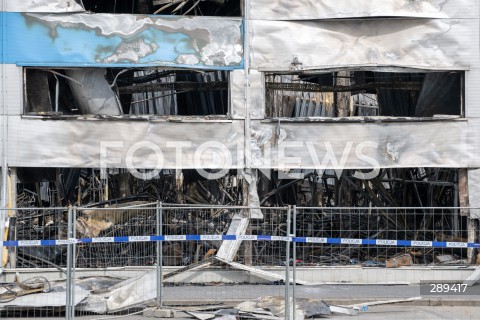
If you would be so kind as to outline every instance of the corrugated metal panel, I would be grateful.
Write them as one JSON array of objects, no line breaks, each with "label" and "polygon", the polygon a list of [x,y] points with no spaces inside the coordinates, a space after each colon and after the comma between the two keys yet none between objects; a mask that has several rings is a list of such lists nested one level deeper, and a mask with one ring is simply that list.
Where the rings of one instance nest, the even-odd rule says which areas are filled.
[{"label": "corrugated metal panel", "polygon": [[32,12],[55,13],[81,12],[85,11],[79,0],[27,0],[29,1],[23,0],[1,0],[0,3],[5,1],[5,11],[10,12]]},{"label": "corrugated metal panel", "polygon": [[[251,62],[254,69],[276,70],[334,68],[349,66],[393,66],[429,69],[468,69],[472,63],[477,63],[479,46],[475,46],[479,37],[478,20],[474,19],[453,20],[447,19],[384,19],[382,20],[348,20],[284,22],[278,21],[251,21],[253,32]],[[299,64],[291,65],[296,57]]]},{"label": "corrugated metal panel", "polygon": [[242,20],[233,18],[179,17],[166,16],[162,17],[152,16],[100,14],[56,14],[4,13],[7,25],[5,44],[8,48],[4,63],[23,65],[60,66],[117,66],[126,67],[151,66],[186,67],[209,69],[229,69],[242,68],[243,56]]},{"label": "corrugated metal panel", "polygon": [[[479,144],[480,138],[480,118],[468,118],[468,137],[469,167],[476,168],[480,168],[480,142]],[[477,107],[478,109],[478,104]]]},{"label": "corrugated metal panel", "polygon": [[[335,153],[338,166],[328,162],[327,168],[344,168],[353,169],[370,168],[371,164],[357,154],[358,152],[372,159],[376,159],[381,167],[467,167],[469,158],[467,143],[467,121],[406,122],[372,123],[348,123],[344,122],[332,123],[268,123],[255,121],[251,123],[252,133],[251,148],[255,158],[251,161],[256,167],[265,168],[301,168],[306,169],[326,167],[321,165],[329,148]],[[271,150],[271,161],[272,165],[263,163],[268,156],[268,144],[274,146]],[[342,156],[345,152],[345,161],[342,167]],[[314,162],[318,158],[319,163]]]},{"label": "corrugated metal panel", "polygon": [[468,18],[477,17],[479,5],[479,1],[463,0],[354,0],[271,0],[267,1],[261,0],[251,0],[251,15],[253,19],[272,20],[304,20],[350,18],[375,17],[410,17],[433,18]]},{"label": "corrugated metal panel", "polygon": [[[182,149],[183,157],[183,168],[194,168],[194,154],[204,142],[213,142],[213,148],[207,148],[203,154],[206,160],[202,162],[203,166],[216,168],[219,159],[214,157],[219,149],[214,149],[222,143],[231,155],[232,161],[231,168],[243,168],[243,157],[242,152],[244,144],[243,121],[199,123],[154,122],[146,121],[104,121],[84,120],[70,121],[66,120],[56,121],[45,121],[34,119],[23,119],[19,117],[10,116],[9,123],[8,159],[10,165],[22,167],[100,167],[101,155],[100,145],[102,141],[108,144],[114,142],[123,142],[123,148],[113,147],[108,149],[108,158],[112,161],[116,158],[121,159],[121,163],[116,165],[110,164],[110,167],[126,167],[126,160],[129,149],[133,146],[133,162],[143,168],[154,168],[157,164],[157,158],[149,146],[142,148],[137,143],[159,146],[165,158],[164,168],[170,169],[175,167],[176,147],[180,145],[180,141],[191,141],[191,147]],[[168,142],[172,143],[167,147]]]},{"label": "corrugated metal panel", "polygon": [[470,71],[466,72],[465,79],[465,108],[466,116],[469,118],[475,117],[480,118],[480,95],[477,88],[480,88],[480,68],[476,67]]},{"label": "corrugated metal panel", "polygon": [[19,115],[23,113],[23,77],[22,68],[11,64],[7,64],[3,66],[5,66],[6,88],[7,113],[11,115]]}]

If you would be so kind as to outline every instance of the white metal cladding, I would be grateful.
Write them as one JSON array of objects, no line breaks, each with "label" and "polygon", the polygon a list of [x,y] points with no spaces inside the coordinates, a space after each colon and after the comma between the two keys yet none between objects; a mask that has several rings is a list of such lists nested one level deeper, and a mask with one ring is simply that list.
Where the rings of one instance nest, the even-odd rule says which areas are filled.
[{"label": "white metal cladding", "polygon": [[[478,19],[372,19],[370,20],[290,21],[273,21],[255,20],[251,21],[252,33],[251,68],[261,70],[289,70],[293,67],[304,69],[319,69],[355,66],[389,66],[408,67],[435,70],[447,69],[454,70],[464,70],[477,63],[479,50],[476,44],[479,37]],[[291,66],[295,57],[301,65]]]},{"label": "white metal cladding", "polygon": [[477,17],[479,5],[479,1],[473,0],[359,0],[271,0],[267,1],[263,0],[250,0],[250,10],[252,19],[267,20],[306,20],[348,18],[377,17],[410,17],[433,18],[468,18]]},{"label": "white metal cladding", "polygon": [[61,13],[84,12],[85,10],[78,0],[23,0],[1,0],[0,2],[4,2],[6,12],[32,12],[55,13]]},{"label": "white metal cladding", "polygon": [[[125,168],[128,151],[133,152],[133,164],[141,168],[155,168],[157,164],[157,157],[153,148],[159,147],[164,157],[164,168],[168,169],[181,167],[176,162],[177,149],[183,141],[191,143],[190,147],[184,147],[181,151],[183,155],[183,168],[193,168],[194,154],[204,148],[200,158],[202,167],[211,168],[223,167],[223,160],[216,156],[224,151],[232,157],[231,168],[243,168],[243,160],[244,138],[243,131],[244,121],[220,122],[181,123],[120,120],[116,121],[88,120],[52,120],[44,121],[36,119],[23,119],[18,116],[9,116],[9,125],[8,156],[9,165],[20,167],[100,167],[101,155],[101,141],[110,146],[105,159],[109,162],[108,167],[119,168]],[[212,148],[207,148],[208,145],[201,146],[206,142],[211,144]],[[119,159],[122,163],[112,163]],[[119,148],[118,143],[124,146]]]},{"label": "white metal cladding", "polygon": [[[265,88],[263,79],[264,74],[256,70],[252,69],[248,75],[248,84],[249,88],[248,103],[248,110],[252,119],[264,119],[265,115]],[[245,111],[245,101],[246,97],[245,82],[245,75],[244,70],[232,70],[230,74],[230,94],[232,110],[232,117],[235,119],[245,119],[246,116]]]},{"label": "white metal cladding", "polygon": [[480,118],[480,96],[479,92],[480,84],[480,67],[476,65],[476,66],[469,71],[465,73],[465,111],[466,117],[471,118]]},{"label": "white metal cladding", "polygon": [[[468,118],[468,132],[467,130],[468,137],[468,143],[469,163],[469,167],[475,168],[479,168],[480,166],[480,118]],[[443,135],[443,132],[440,134]]]},{"label": "white metal cladding", "polygon": [[23,68],[10,64],[4,64],[5,72],[5,77],[6,81],[5,83],[7,111],[8,115],[19,115],[23,113],[23,94],[24,96],[23,90],[24,86],[23,81]]},{"label": "white metal cladding", "polygon": [[251,119],[265,119],[265,87],[263,79],[264,74],[255,70],[250,70],[249,79],[249,95],[248,106],[250,114]]},{"label": "white metal cladding", "polygon": [[231,103],[231,111],[233,119],[245,119],[245,81],[244,74],[245,76],[244,70],[239,69],[237,70],[231,70],[229,78],[230,83],[229,84],[230,90],[229,95]]},{"label": "white metal cladding", "polygon": [[[269,123],[258,121],[252,121],[251,127],[252,131],[251,146],[254,167],[263,168],[300,168],[311,169],[320,167],[329,149],[333,150],[337,164],[328,163],[327,168],[342,168],[359,169],[372,167],[372,162],[358,155],[357,152],[377,161],[380,167],[467,167],[469,157],[467,143],[467,121],[463,120],[451,121],[375,123],[348,123],[344,122],[322,123]],[[342,165],[342,154],[345,158]],[[270,157],[271,161],[265,160]]]}]

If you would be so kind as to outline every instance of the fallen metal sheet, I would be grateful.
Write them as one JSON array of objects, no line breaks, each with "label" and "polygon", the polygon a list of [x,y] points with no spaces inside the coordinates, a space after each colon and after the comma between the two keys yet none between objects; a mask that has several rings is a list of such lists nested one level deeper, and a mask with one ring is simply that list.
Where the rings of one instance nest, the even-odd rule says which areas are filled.
[{"label": "fallen metal sheet", "polygon": [[472,286],[478,282],[480,281],[480,267],[477,267],[471,275],[464,280],[463,284],[467,284],[467,286]]},{"label": "fallen metal sheet", "polygon": [[77,311],[84,312],[91,312],[99,314],[105,314],[107,311],[106,299],[107,299],[109,294],[105,293],[103,294],[91,294],[86,297],[76,308]]},{"label": "fallen metal sheet", "polygon": [[[40,293],[27,295],[18,297],[13,300],[9,302],[4,303],[0,303],[0,309],[5,308],[30,308],[53,307],[64,307],[66,304],[66,291],[64,285],[61,290],[57,291],[53,291],[46,293]],[[89,291],[76,285],[74,291],[74,305],[78,304],[89,295]],[[53,287],[54,289],[59,287]]]},{"label": "fallen metal sheet", "polygon": [[411,297],[413,298],[400,299],[396,299],[381,301],[376,301],[368,302],[357,304],[347,306],[345,307],[354,308],[358,308],[358,309],[364,306],[374,306],[379,305],[394,304],[399,303],[410,302],[423,299],[421,298],[423,297]]},{"label": "fallen metal sheet", "polygon": [[279,319],[279,318],[273,315],[273,313],[257,306],[257,302],[253,301],[245,301],[236,306],[235,308],[239,310],[240,314],[245,313],[250,314],[256,317],[260,317],[264,319]]},{"label": "fallen metal sheet", "polygon": [[330,69],[338,67],[394,66],[436,70],[448,69],[453,70],[463,70],[478,65],[478,48],[476,40],[470,41],[470,39],[479,39],[478,19],[409,19],[379,20],[374,19],[358,21],[353,20],[309,21],[273,21],[255,20],[250,23],[253,32],[251,50],[251,68],[261,70],[288,71],[294,69]]},{"label": "fallen metal sheet", "polygon": [[1,0],[0,5],[4,4],[4,11],[11,12],[31,12],[54,13],[64,13],[81,12],[85,12],[85,10],[81,4],[81,0],[72,0],[68,1],[62,0],[35,0],[23,1]]},{"label": "fallen metal sheet", "polygon": [[188,314],[192,316],[197,319],[202,320],[207,320],[212,319],[216,317],[216,315],[211,313],[196,312],[190,311],[184,311]]},{"label": "fallen metal sheet", "polygon": [[332,313],[336,313],[349,315],[354,316],[358,315],[358,310],[349,307],[337,306],[330,306],[330,310]]},{"label": "fallen metal sheet", "polygon": [[125,285],[118,284],[116,289],[112,290],[106,300],[106,312],[113,312],[120,311],[127,308],[139,305],[149,300],[155,299],[156,295],[156,272],[149,272],[132,282],[127,280]]},{"label": "fallen metal sheet", "polygon": [[70,87],[82,114],[115,115],[119,115],[123,114],[122,108],[117,96],[113,91],[105,77],[107,70],[99,68],[86,68],[82,69],[74,69],[66,71],[67,75],[82,84],[82,86],[69,80]]},{"label": "fallen metal sheet", "polygon": [[77,311],[92,312],[100,314],[104,314],[110,312],[120,311],[126,308],[136,306],[141,304],[156,297],[156,272],[149,272],[140,276],[126,279],[115,284],[107,288],[102,288],[97,292],[93,292],[76,307]]},{"label": "fallen metal sheet", "polygon": [[[242,240],[236,240],[234,241],[223,241],[217,253],[217,257],[225,261],[231,262],[235,257],[240,247]],[[237,214],[231,220],[229,228],[226,235],[245,235],[247,227],[248,227],[250,219]]]},{"label": "fallen metal sheet", "polygon": [[[251,272],[251,273],[264,278],[268,278],[285,281],[285,277],[277,274],[259,269],[254,267],[246,266],[242,264],[230,261],[228,261],[215,257],[216,259],[233,267],[237,269],[243,270]],[[296,279],[296,284],[305,285],[309,285],[310,283],[300,280]],[[291,282],[295,281],[291,278],[290,279],[289,278],[290,282]]]},{"label": "fallen metal sheet", "polygon": [[293,299],[290,299],[289,304],[290,304],[289,309],[290,310],[288,318],[285,313],[286,312],[285,303],[285,297],[266,296],[261,298],[257,302],[257,306],[271,311],[275,316],[282,318],[289,319],[304,320],[306,316],[302,310],[298,308],[297,305],[294,309],[293,303]]},{"label": "fallen metal sheet", "polygon": [[296,307],[304,312],[306,318],[325,316],[330,315],[331,310],[329,305],[327,305],[324,301],[317,299],[310,299],[299,298],[295,299]]},{"label": "fallen metal sheet", "polygon": [[473,18],[478,12],[478,1],[462,0],[379,0],[372,1],[370,0],[324,0],[320,1],[316,0],[272,0],[268,1],[258,0],[251,0],[251,15],[252,19],[266,20],[304,20],[348,18],[381,17],[400,17],[443,18]]},{"label": "fallen metal sheet", "polygon": [[242,20],[237,18],[156,16],[101,14],[83,14],[57,15],[24,13],[3,13],[7,28],[4,44],[9,49],[4,56],[4,63],[24,65],[61,66],[117,66],[128,67],[149,66],[190,67],[200,69],[229,69],[242,68],[243,55]]}]

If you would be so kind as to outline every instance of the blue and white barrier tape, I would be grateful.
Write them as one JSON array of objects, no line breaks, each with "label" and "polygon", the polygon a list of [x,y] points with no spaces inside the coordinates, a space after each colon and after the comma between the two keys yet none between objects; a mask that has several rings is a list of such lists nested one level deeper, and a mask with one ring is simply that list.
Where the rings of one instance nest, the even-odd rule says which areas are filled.
[{"label": "blue and white barrier tape", "polygon": [[53,246],[73,244],[94,243],[118,243],[164,241],[203,241],[208,240],[213,241],[233,241],[237,240],[252,241],[281,241],[301,243],[334,244],[382,246],[413,247],[429,247],[452,248],[480,248],[480,243],[454,242],[429,241],[407,240],[369,239],[339,238],[292,237],[260,235],[170,235],[158,236],[155,235],[151,236],[129,236],[88,238],[61,240],[29,240],[7,241],[0,241],[0,246],[12,247]]}]

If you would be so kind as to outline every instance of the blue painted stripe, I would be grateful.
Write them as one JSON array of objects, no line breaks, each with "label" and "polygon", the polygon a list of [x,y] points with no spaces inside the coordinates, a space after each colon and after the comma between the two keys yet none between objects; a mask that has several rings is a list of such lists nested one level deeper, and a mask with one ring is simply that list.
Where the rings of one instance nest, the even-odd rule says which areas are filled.
[{"label": "blue painted stripe", "polygon": [[[3,26],[0,38],[3,49],[1,62],[5,64],[15,64],[21,66],[82,67],[148,67],[156,66],[219,70],[243,69],[243,21],[239,19],[217,18],[195,18],[204,26],[189,28],[189,20],[182,17],[146,16],[137,16],[134,21],[130,15],[104,15],[80,13],[61,15],[35,14],[12,12],[0,12],[0,20]],[[126,26],[124,32],[117,30],[105,30],[112,26],[125,24],[126,20],[136,24]],[[217,28],[219,23],[225,26],[225,36],[218,29],[215,36],[209,30]],[[225,38],[238,40],[225,44]],[[228,57],[222,57],[227,52]]]}]

